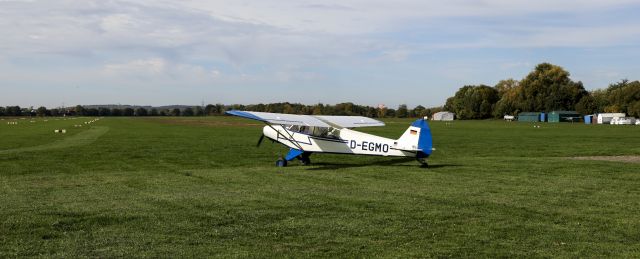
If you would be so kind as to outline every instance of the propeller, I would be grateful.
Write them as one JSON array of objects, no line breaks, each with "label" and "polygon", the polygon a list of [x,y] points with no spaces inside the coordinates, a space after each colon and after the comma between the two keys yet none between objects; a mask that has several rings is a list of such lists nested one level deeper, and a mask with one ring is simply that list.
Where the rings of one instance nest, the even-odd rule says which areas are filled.
[{"label": "propeller", "polygon": [[260,137],[258,142],[257,143],[256,147],[259,147],[261,144],[265,136],[264,134],[262,135],[260,136],[262,137]]}]

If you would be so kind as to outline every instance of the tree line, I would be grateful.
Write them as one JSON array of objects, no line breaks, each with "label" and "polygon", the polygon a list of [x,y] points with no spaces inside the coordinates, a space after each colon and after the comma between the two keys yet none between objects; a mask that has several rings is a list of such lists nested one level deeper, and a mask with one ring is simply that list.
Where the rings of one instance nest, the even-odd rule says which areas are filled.
[{"label": "tree line", "polygon": [[297,103],[281,102],[283,103],[256,104],[246,105],[236,104],[232,105],[214,104],[209,104],[205,106],[196,106],[181,108],[160,109],[156,108],[134,107],[118,108],[96,107],[87,107],[80,105],[74,107],[47,109],[46,107],[32,108],[22,108],[18,106],[14,106],[0,107],[0,116],[38,116],[42,117],[47,116],[217,116],[224,115],[227,110],[239,110],[263,112],[315,115],[357,115],[378,118],[411,118],[429,116],[444,109],[440,107],[424,108],[426,107],[419,105],[412,109],[410,109],[404,104],[399,105],[397,109],[388,108],[383,106],[375,107],[354,104],[349,102],[332,105],[319,103],[314,105],[308,105]]},{"label": "tree line", "polygon": [[570,73],[559,66],[548,63],[541,63],[531,72],[521,80],[507,79],[501,81],[493,87],[485,85],[469,85],[461,87],[453,96],[447,99],[444,109],[456,113],[456,117],[460,119],[473,119],[500,118],[505,115],[515,115],[521,112],[576,111],[582,114],[590,114],[606,112],[622,112],[634,117],[640,117],[640,82],[625,80],[611,84],[607,88],[590,91],[586,91],[581,81],[575,82],[569,78]]}]

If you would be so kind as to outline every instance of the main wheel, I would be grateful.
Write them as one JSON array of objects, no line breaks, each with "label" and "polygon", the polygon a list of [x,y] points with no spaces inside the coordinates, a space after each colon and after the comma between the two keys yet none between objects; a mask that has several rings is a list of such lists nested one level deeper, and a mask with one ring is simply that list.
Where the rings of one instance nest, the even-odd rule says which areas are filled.
[{"label": "main wheel", "polygon": [[306,157],[300,157],[300,160],[302,164],[306,166],[306,165],[310,165],[311,163],[311,161],[309,157],[308,156]]},{"label": "main wheel", "polygon": [[287,165],[287,161],[284,159],[278,159],[276,162],[276,166],[279,167],[286,167]]}]

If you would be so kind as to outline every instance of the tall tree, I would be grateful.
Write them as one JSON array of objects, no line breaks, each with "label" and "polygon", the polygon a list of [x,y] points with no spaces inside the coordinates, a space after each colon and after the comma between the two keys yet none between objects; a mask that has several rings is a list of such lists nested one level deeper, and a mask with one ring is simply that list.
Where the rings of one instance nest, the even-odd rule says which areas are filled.
[{"label": "tall tree", "polygon": [[565,70],[561,67],[547,63],[541,63],[520,82],[519,94],[517,94],[516,103],[519,109],[523,111],[542,111],[565,110],[573,110],[575,106],[587,93],[581,82],[574,82],[569,78],[570,73]]},{"label": "tall tree", "polygon": [[148,114],[148,112],[146,108],[142,107],[139,107],[135,109],[134,114],[136,116],[147,116]]},{"label": "tall tree", "polygon": [[193,108],[189,107],[187,107],[187,109],[186,107],[182,113],[182,116],[194,116],[194,112]]},{"label": "tall tree", "polygon": [[396,117],[400,118],[404,118],[408,117],[408,112],[407,105],[405,104],[401,104],[396,111]]},{"label": "tall tree", "polygon": [[122,116],[123,111],[121,109],[117,108],[112,108],[111,111],[111,116]]},{"label": "tall tree", "polygon": [[37,116],[43,117],[47,115],[48,111],[46,107],[42,106],[40,106],[36,111]]},{"label": "tall tree", "polygon": [[20,106],[7,106],[6,109],[6,114],[9,116],[22,116],[22,110]]},{"label": "tall tree", "polygon": [[197,116],[202,116],[204,115],[204,111],[203,107],[199,106],[194,106],[194,115]]},{"label": "tall tree", "polygon": [[109,109],[104,107],[100,107],[98,110],[98,115],[101,116],[110,116],[111,114],[111,110]]},{"label": "tall tree", "polygon": [[124,109],[123,110],[123,116],[134,116],[135,112],[133,108],[128,107]]},{"label": "tall tree", "polygon": [[74,109],[75,115],[78,116],[85,116],[86,111],[84,107],[80,105],[76,105]]},{"label": "tall tree", "polygon": [[498,96],[498,92],[495,88],[484,85],[474,86],[467,85],[459,89],[454,96],[448,99],[445,108],[455,113],[457,118],[464,119],[482,119],[492,117],[494,107],[499,98]]},{"label": "tall tree", "polygon": [[170,115],[173,116],[180,116],[181,114],[181,110],[177,108],[173,108],[175,109],[172,109]]}]

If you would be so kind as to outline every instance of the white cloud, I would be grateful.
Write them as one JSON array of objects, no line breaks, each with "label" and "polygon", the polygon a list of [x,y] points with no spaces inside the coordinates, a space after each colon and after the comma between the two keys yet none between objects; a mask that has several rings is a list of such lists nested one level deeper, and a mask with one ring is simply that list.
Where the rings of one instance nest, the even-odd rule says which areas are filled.
[{"label": "white cloud", "polygon": [[154,76],[156,75],[160,75],[165,72],[167,66],[166,61],[160,58],[152,58],[150,59],[145,59],[133,60],[125,63],[115,64],[108,64],[104,66],[104,72],[109,75],[150,75]]},{"label": "white cloud", "polygon": [[174,63],[158,57],[153,58],[132,60],[120,63],[107,64],[103,66],[101,74],[111,80],[134,79],[141,80],[147,82],[211,82],[222,77],[222,72],[216,69],[208,70],[204,67],[190,64],[178,63]]},{"label": "white cloud", "polygon": [[[114,0],[0,1],[0,58],[8,69],[0,73],[0,77],[11,78],[7,71],[20,71],[26,81],[33,80],[26,75],[64,67],[69,69],[50,74],[63,84],[64,78],[92,79],[87,76],[73,75],[80,72],[117,84],[169,83],[177,85],[226,83],[245,86],[273,85],[278,83],[296,85],[316,84],[316,88],[331,88],[331,81],[344,84],[366,85],[382,81],[362,74],[386,71],[375,76],[390,81],[408,67],[423,66],[428,63],[447,64],[454,73],[442,75],[446,79],[472,80],[485,73],[473,72],[486,66],[481,56],[475,59],[480,65],[467,69],[453,61],[442,61],[462,50],[476,49],[480,52],[504,48],[528,51],[547,48],[611,48],[640,45],[640,21],[636,16],[622,17],[607,12],[638,8],[637,1],[627,0],[598,1],[594,0],[540,1],[475,0],[431,1],[409,0],[326,0],[320,3],[308,0],[245,0],[241,1],[163,0]],[[528,63],[501,65],[503,70],[531,67]],[[507,60],[539,60],[525,56]],[[421,71],[416,67],[414,71],[418,78]]]}]

